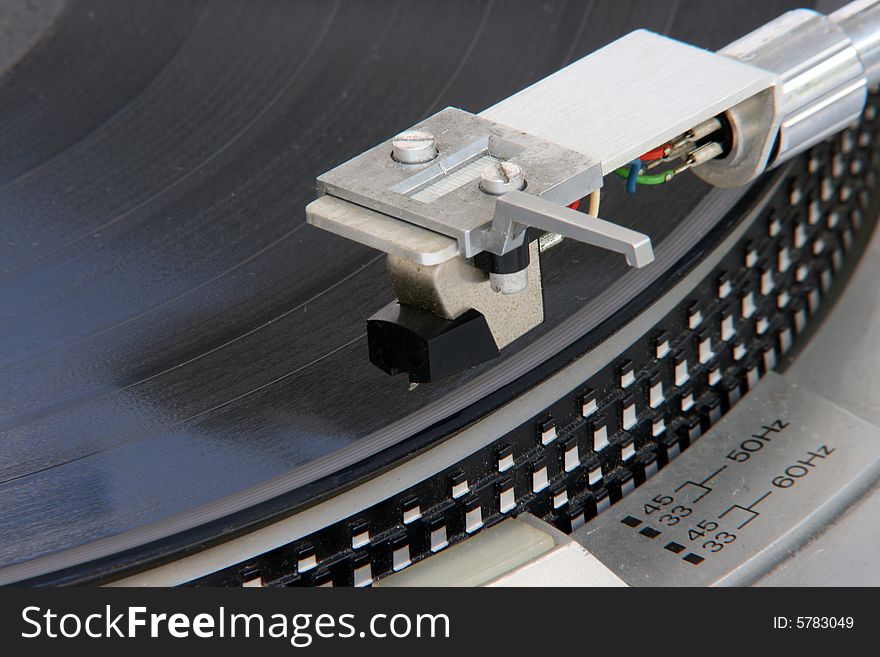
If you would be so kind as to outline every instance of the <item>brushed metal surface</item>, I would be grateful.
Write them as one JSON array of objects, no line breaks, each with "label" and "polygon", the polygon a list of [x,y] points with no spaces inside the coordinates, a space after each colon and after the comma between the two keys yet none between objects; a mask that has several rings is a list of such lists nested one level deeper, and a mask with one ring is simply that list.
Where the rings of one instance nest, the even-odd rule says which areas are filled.
[{"label": "brushed metal surface", "polygon": [[[845,292],[819,330],[785,373],[787,378],[809,389],[871,423],[880,427],[880,293],[876,284],[880,279],[880,232],[876,232]],[[880,551],[880,485],[849,508],[845,514],[827,527],[813,540],[796,547],[758,584],[766,586],[880,586],[880,571],[875,557]]]},{"label": "brushed metal surface", "polygon": [[[779,75],[781,90],[778,109],[781,119],[773,162],[781,163],[857,121],[864,107],[868,87],[863,64],[847,33],[828,17],[810,10],[796,10],[787,13],[752,33],[737,40],[719,52]],[[880,22],[874,28],[880,33]],[[867,12],[868,19],[876,12]]]},{"label": "brushed metal surface", "polygon": [[872,86],[880,83],[880,29],[880,4],[875,0],[858,0],[848,3],[829,16],[835,23],[847,33],[856,49],[864,67],[868,85]]},{"label": "brushed metal surface", "polygon": [[[487,156],[519,165],[524,170],[529,193],[566,206],[602,186],[600,164],[575,151],[449,106],[421,122],[412,129],[436,135],[437,159],[421,164],[407,165],[398,163],[390,156],[393,137],[317,177],[318,194],[327,194],[456,239],[464,257],[471,257],[485,249],[501,255],[522,242],[522,233],[516,240],[499,238],[486,234],[494,212],[495,196],[483,192],[477,178],[424,200],[417,193],[451,177],[454,173]],[[332,218],[323,215],[322,225],[333,223]]]},{"label": "brushed metal surface", "polygon": [[407,260],[420,265],[438,265],[460,254],[458,243],[454,239],[418,226],[398,220],[370,209],[328,195],[324,195],[308,204],[305,210],[307,219],[311,225],[364,245]]},{"label": "brushed metal surface", "polygon": [[743,585],[756,581],[796,547],[820,532],[880,478],[880,429],[772,371],[708,433],[660,473],[572,536],[629,584],[645,586]]},{"label": "brushed metal surface", "polygon": [[[484,117],[560,144],[601,163],[603,174],[607,174],[698,124],[774,86],[777,76],[763,70],[644,30],[637,30],[480,113]],[[772,94],[766,102],[774,102]]]}]

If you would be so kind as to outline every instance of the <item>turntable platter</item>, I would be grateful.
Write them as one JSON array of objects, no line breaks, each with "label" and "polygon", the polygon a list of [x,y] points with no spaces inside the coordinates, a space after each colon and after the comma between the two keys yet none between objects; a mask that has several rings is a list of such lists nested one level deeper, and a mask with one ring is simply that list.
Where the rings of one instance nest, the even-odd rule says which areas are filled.
[{"label": "turntable platter", "polygon": [[[635,284],[611,306],[589,306],[604,289],[629,276],[616,258],[580,245],[560,245],[545,264],[546,322],[489,363],[444,381],[411,389],[404,377],[388,377],[367,360],[364,319],[393,299],[380,254],[306,225],[303,208],[313,197],[315,176],[447,105],[478,111],[638,26],[714,49],[802,2],[767,1],[740,12],[734,4],[554,2],[550,3],[169,2],[131,3],[72,0],[46,14],[40,38],[0,41],[0,162],[0,509],[0,567],[41,559],[30,575],[104,556],[109,569],[141,559],[139,548],[175,538],[174,550],[239,530],[342,489],[437,439],[530,385],[521,375],[572,337],[556,330],[579,312],[595,328],[646,287]],[[682,222],[717,219],[732,209],[742,193],[714,191],[692,177],[675,186],[628,197],[610,184],[603,202],[616,221],[651,234],[659,248]],[[111,539],[119,560],[93,545]],[[216,522],[205,534],[183,532]]]}]

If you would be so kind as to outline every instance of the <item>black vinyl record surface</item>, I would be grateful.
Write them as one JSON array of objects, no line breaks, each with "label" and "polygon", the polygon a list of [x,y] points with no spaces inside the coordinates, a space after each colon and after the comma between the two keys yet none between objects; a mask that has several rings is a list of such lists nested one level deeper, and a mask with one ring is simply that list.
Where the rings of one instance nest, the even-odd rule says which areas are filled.
[{"label": "black vinyl record surface", "polygon": [[[517,383],[493,376],[496,368],[531,347],[627,271],[621,257],[566,242],[544,259],[546,323],[503,351],[499,359],[449,379],[411,389],[405,376],[389,377],[368,361],[364,320],[393,299],[381,254],[306,225],[303,207],[314,197],[314,177],[448,105],[479,111],[635,28],[644,27],[714,50],[801,2],[357,2],[204,2],[73,0],[38,3],[13,2],[0,13],[0,28],[9,35],[0,46],[0,228],[0,567],[49,556],[116,536],[133,536],[123,547],[135,548],[137,529],[173,523],[180,531],[282,493],[302,505],[355,481],[388,462],[371,456],[433,426],[437,434],[505,382],[502,398],[517,394]],[[657,245],[713,192],[690,176],[675,185],[625,196],[617,179],[606,181],[603,216],[650,234]]]}]

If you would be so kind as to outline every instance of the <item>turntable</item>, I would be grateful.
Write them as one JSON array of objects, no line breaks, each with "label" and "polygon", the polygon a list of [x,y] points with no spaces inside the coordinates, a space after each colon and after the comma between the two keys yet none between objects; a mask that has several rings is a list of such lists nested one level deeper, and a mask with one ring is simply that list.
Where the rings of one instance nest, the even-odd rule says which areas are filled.
[{"label": "turntable", "polygon": [[875,488],[880,471],[880,318],[877,172],[880,3],[763,2],[744,10],[732,3],[429,3],[407,4],[49,0],[0,7],[0,161],[0,536],[0,583],[271,586],[473,584],[696,585],[880,583],[864,545],[880,545]]}]

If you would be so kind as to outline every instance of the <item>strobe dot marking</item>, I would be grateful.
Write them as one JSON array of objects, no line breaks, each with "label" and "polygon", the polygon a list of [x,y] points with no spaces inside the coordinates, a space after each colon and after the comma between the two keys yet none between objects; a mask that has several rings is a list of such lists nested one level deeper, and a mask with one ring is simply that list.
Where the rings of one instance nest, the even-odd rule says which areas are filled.
[{"label": "strobe dot marking", "polygon": [[662,534],[661,532],[651,527],[644,527],[639,533],[639,534],[648,538],[653,539]]},{"label": "strobe dot marking", "polygon": [[632,516],[627,516],[621,520],[621,523],[633,528],[637,527],[642,524],[641,520]]}]

